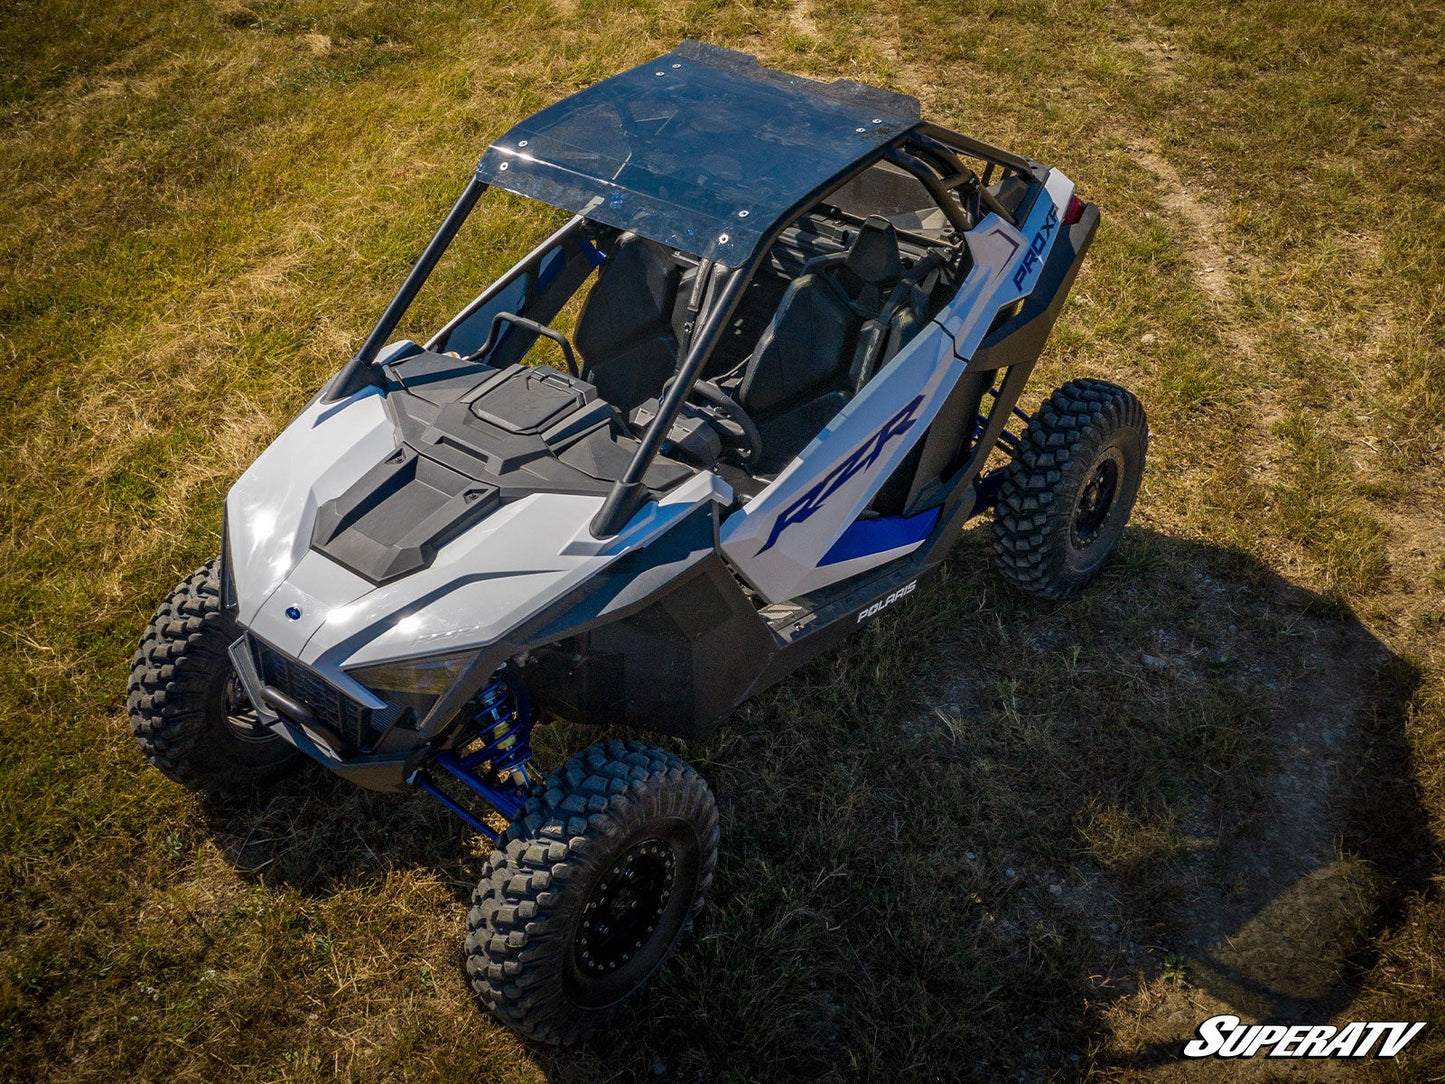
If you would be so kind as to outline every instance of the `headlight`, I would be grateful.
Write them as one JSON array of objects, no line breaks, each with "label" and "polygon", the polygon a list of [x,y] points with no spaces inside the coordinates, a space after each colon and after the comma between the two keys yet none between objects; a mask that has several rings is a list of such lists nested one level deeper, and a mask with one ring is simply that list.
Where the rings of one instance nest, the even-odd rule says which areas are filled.
[{"label": "headlight", "polygon": [[420,658],[348,669],[347,674],[368,688],[383,695],[387,691],[438,696],[445,692],[476,656],[474,651]]},{"label": "headlight", "polygon": [[476,652],[465,652],[348,669],[346,673],[396,709],[410,709],[411,715],[403,714],[395,725],[408,729],[427,716],[435,702],[451,685],[476,656]]}]

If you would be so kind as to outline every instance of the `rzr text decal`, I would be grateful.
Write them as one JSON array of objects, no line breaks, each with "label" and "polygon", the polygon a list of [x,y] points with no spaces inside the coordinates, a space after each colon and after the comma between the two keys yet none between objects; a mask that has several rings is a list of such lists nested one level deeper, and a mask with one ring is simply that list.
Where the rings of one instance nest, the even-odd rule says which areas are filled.
[{"label": "rzr text decal", "polygon": [[758,556],[770,549],[788,527],[805,521],[821,508],[828,498],[849,480],[875,463],[889,443],[909,430],[917,419],[918,410],[924,400],[924,395],[918,395],[858,448],[794,502],[777,515],[767,540],[757,552]]}]

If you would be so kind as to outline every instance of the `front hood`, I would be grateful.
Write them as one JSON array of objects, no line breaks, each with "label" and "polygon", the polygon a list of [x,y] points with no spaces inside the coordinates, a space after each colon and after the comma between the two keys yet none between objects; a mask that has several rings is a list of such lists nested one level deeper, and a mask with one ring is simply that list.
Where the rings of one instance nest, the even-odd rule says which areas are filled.
[{"label": "front hood", "polygon": [[599,542],[588,529],[603,500],[591,494],[539,492],[522,495],[494,509],[438,549],[427,565],[379,585],[313,547],[318,511],[350,489],[401,445],[380,393],[371,388],[339,404],[312,403],[248,469],[226,498],[227,548],[241,623],[265,642],[349,688],[344,668],[488,646],[628,551],[662,534],[701,502],[730,496],[712,475],[698,476],[644,507],[620,535]]},{"label": "front hood", "polygon": [[260,608],[308,552],[317,508],[348,490],[372,465],[392,452],[397,444],[380,389],[369,387],[350,398],[327,404],[318,395],[255,461],[229,491],[226,501],[228,566],[236,591],[241,622],[250,625]]},{"label": "front hood", "polygon": [[599,498],[538,493],[505,506],[441,549],[430,566],[379,587],[315,550],[308,551],[245,623],[257,636],[281,651],[322,671],[487,646],[574,586],[611,557],[586,544],[588,525],[600,506]]}]

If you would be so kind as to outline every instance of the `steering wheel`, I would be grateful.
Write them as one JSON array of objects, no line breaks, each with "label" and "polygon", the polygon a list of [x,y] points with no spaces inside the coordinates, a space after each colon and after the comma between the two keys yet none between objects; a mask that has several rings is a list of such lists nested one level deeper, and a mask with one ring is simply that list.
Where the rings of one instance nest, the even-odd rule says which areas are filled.
[{"label": "steering wheel", "polygon": [[742,431],[744,442],[743,447],[738,450],[738,463],[745,467],[757,462],[761,456],[763,443],[761,434],[756,424],[741,406],[715,383],[705,380],[697,380],[690,394],[702,400],[715,409],[726,419],[736,424]]}]

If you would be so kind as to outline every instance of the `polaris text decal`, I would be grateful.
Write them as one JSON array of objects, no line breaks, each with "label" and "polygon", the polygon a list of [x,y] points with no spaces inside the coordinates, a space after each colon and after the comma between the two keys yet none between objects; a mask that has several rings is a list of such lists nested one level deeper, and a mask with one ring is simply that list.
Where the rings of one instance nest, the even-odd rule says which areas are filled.
[{"label": "polaris text decal", "polygon": [[826,500],[843,485],[860,472],[872,466],[881,455],[888,444],[911,428],[917,419],[917,413],[924,400],[924,395],[918,395],[865,442],[798,499],[778,514],[767,540],[757,552],[758,556],[770,549],[788,527],[805,521],[821,508]]},{"label": "polaris text decal", "polygon": [[1035,266],[1039,261],[1052,233],[1058,222],[1057,208],[1051,203],[1046,219],[1032,240],[1013,276],[1013,284],[1016,289],[1023,290],[1024,283]]},{"label": "polaris text decal", "polygon": [[855,623],[860,623],[913,592],[918,582],[914,580],[890,594],[886,598],[874,603],[860,612]]},{"label": "polaris text decal", "polygon": [[1424,1022],[1353,1022],[1339,1028],[1329,1025],[1242,1025],[1239,1016],[1224,1014],[1206,1019],[1198,1028],[1197,1038],[1186,1044],[1182,1053],[1189,1058],[1218,1057],[1223,1058],[1252,1057],[1268,1046],[1271,1058],[1362,1058],[1372,1053],[1379,1058],[1393,1058],[1426,1026]]}]

